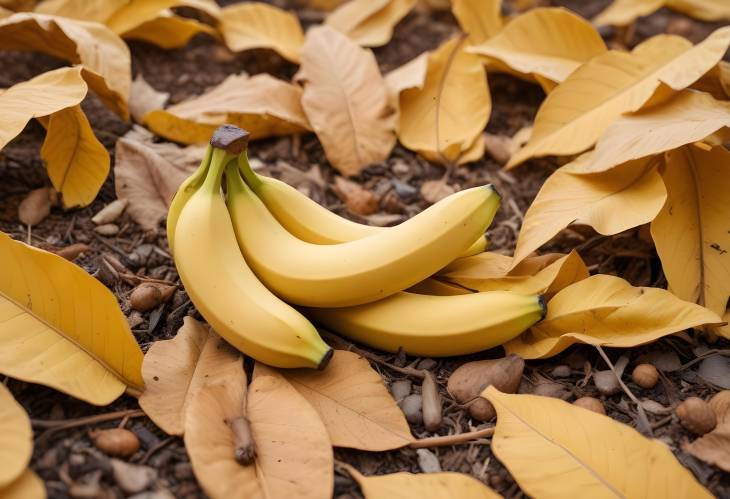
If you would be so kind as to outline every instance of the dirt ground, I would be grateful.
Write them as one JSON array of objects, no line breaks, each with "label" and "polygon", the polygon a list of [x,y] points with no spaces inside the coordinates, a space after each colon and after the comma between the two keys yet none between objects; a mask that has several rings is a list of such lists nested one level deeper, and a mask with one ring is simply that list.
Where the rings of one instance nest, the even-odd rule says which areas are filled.
[{"label": "dirt ground", "polygon": [[[108,407],[96,408],[44,387],[10,380],[8,386],[34,420],[36,441],[31,467],[44,479],[50,498],[83,497],[125,497],[113,476],[109,458],[95,448],[88,437],[89,429],[119,426],[120,418],[102,421],[104,415],[123,410],[131,417],[122,422],[141,439],[142,449],[128,461],[156,468],[158,475],[154,490],[167,490],[176,498],[205,497],[195,480],[181,439],[168,437],[139,412],[136,400],[125,395]],[[253,51],[235,56],[206,36],[199,36],[181,50],[163,50],[144,43],[131,42],[134,74],[141,72],[152,87],[169,92],[173,103],[195,95],[236,72],[269,73],[280,78],[290,78],[297,68],[270,51]],[[94,275],[101,253],[111,253],[139,274],[178,280],[173,263],[168,256],[163,226],[147,234],[125,215],[121,221],[122,231],[115,237],[101,237],[94,232],[90,217],[115,197],[111,175],[93,205],[64,213],[57,209],[31,232],[32,244],[47,248],[84,241],[93,249],[76,262]],[[488,157],[452,172],[448,182],[458,189],[490,182],[495,184],[506,200],[489,234],[493,250],[511,253],[522,217],[543,181],[559,165],[554,159],[537,159],[509,174]],[[576,247],[593,272],[617,274],[635,285],[666,286],[653,245],[647,242],[644,228],[605,238],[583,228],[565,229],[545,250],[564,252]],[[39,124],[31,121],[24,133],[0,152],[0,229],[24,241],[29,233],[17,220],[17,206],[29,190],[49,184],[39,154],[44,132]],[[624,393],[603,398],[591,382],[583,383],[587,368],[607,369],[597,352],[589,347],[573,347],[554,359],[528,362],[524,377],[527,385],[542,377],[560,384],[568,401],[586,395],[602,398],[610,417],[635,426],[637,416]],[[356,180],[379,194],[391,190],[395,178],[415,188],[401,190],[378,216],[392,215],[393,223],[427,207],[417,188],[426,180],[441,178],[445,171],[397,145],[388,161],[367,168]],[[653,390],[644,390],[629,382],[633,393],[668,406],[691,395],[706,398],[718,390],[697,376],[696,347],[702,342],[673,337],[628,352],[608,350],[612,360],[627,352],[633,360],[649,352],[679,359],[683,368],[666,374]],[[397,26],[392,42],[374,51],[384,73],[425,51],[432,49],[459,29],[450,13],[415,11]],[[493,108],[487,131],[510,136],[531,121],[543,97],[541,88],[504,75],[489,75]],[[268,166],[267,171],[279,177],[288,165],[305,172],[316,164],[327,183],[335,177],[316,138],[312,134],[299,140],[288,137],[258,141],[251,144],[250,155]],[[470,473],[509,498],[523,495],[509,474],[492,455],[487,440],[465,445],[434,449],[444,470]],[[446,394],[445,384],[450,373],[465,361],[503,356],[501,348],[468,357],[440,359],[407,358],[371,352],[385,362],[398,366],[414,364],[436,373],[445,402],[445,423],[440,433],[468,431],[479,425]],[[718,497],[730,497],[730,477],[679,450],[682,442],[693,438],[672,416],[648,414],[655,436],[671,446],[680,461]],[[609,42],[624,37],[629,47],[658,32],[674,32],[698,42],[717,26],[698,22],[664,9],[641,21],[635,31],[620,34],[610,28],[601,32]],[[172,337],[185,316],[198,314],[182,290],[169,303],[143,315],[133,331],[145,351],[151,342]],[[381,453],[335,450],[335,456],[367,474],[420,470],[414,449]],[[0,53],[0,87],[6,87],[64,63],[40,54]],[[113,157],[115,141],[130,129],[90,94],[83,106],[96,133]],[[543,4],[567,6],[590,18],[610,3],[606,0],[558,0]],[[352,218],[332,190],[311,183],[311,196],[336,212]],[[361,497],[358,488],[346,473],[335,476],[335,497]],[[324,14],[284,1],[276,1],[277,6],[295,9],[305,26],[322,21]],[[110,285],[127,315],[131,314],[127,296],[132,286],[118,281]],[[380,363],[372,363],[388,383],[405,377]],[[63,423],[76,418],[102,415],[90,424],[64,428]],[[551,371],[560,364],[572,367],[570,377],[554,378]],[[413,433],[418,437],[432,436],[423,427],[413,426]],[[728,349],[724,340],[711,347]]]}]

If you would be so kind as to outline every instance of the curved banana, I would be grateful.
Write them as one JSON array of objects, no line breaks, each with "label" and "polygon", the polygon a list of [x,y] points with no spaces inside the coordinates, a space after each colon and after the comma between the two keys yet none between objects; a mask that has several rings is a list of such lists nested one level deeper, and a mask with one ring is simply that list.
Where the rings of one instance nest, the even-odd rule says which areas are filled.
[{"label": "curved banana", "polygon": [[[499,205],[500,197],[491,185],[473,188],[456,193],[430,207],[421,213],[396,227],[369,237],[333,245],[318,245],[302,241],[285,230],[263,203],[244,182],[232,162],[226,170],[228,205],[240,247],[246,260],[263,283],[276,294],[288,302],[312,307],[345,307],[376,301],[405,289],[428,277],[464,252],[490,224]],[[239,163],[246,163],[245,152],[239,156]]]},{"label": "curved banana", "polygon": [[[269,177],[256,174],[248,164],[241,162],[241,171],[249,187],[253,190],[283,227],[294,236],[304,241],[315,244],[336,244],[352,241],[387,231],[390,227],[377,227],[354,222],[332,212],[285,182]],[[488,240],[485,235],[481,235],[460,257],[474,256],[487,250]]]},{"label": "curved banana", "polygon": [[214,148],[208,174],[203,184],[184,205],[177,221],[174,258],[180,277],[191,300],[209,324],[225,339],[239,350],[261,362],[277,367],[290,368],[303,367],[324,368],[333,352],[319,336],[316,330],[304,316],[272,294],[256,277],[247,265],[239,250],[230,217],[220,190],[224,166],[233,156],[222,149]]},{"label": "curved banana", "polygon": [[500,345],[516,337],[544,316],[545,304],[541,295],[524,295],[500,291],[492,291],[450,296],[434,296],[402,292],[374,303],[353,307],[328,309],[316,308],[306,309],[306,313],[319,322],[344,336],[375,348],[396,353],[401,347],[407,354],[419,356],[449,356],[471,354]]}]

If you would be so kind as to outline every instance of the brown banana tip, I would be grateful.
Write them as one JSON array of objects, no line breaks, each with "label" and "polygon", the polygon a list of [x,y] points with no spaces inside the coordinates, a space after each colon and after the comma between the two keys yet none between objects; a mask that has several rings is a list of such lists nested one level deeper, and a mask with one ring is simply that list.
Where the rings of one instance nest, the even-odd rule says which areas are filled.
[{"label": "brown banana tip", "polygon": [[487,184],[485,187],[489,190],[493,191],[494,194],[500,199],[502,199],[502,196],[493,184]]},{"label": "brown banana tip", "polygon": [[223,149],[230,154],[234,155],[238,155],[247,149],[250,134],[245,130],[232,124],[225,124],[218,127],[214,132],[209,143],[216,148]]},{"label": "brown banana tip", "polygon": [[320,361],[317,368],[320,371],[325,369],[333,356],[334,352],[333,348],[329,348]]},{"label": "brown banana tip", "polygon": [[547,304],[544,295],[538,295],[538,303],[541,309],[541,320],[542,318],[543,320],[547,313]]}]

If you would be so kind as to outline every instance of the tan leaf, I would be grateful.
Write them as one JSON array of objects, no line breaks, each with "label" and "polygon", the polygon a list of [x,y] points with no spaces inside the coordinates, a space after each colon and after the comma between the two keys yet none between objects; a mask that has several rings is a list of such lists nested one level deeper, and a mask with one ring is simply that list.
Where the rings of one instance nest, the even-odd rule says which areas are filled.
[{"label": "tan leaf", "polygon": [[595,25],[612,25],[623,26],[633,23],[637,18],[648,15],[665,6],[698,19],[706,21],[713,21],[730,20],[730,5],[724,0],[614,0],[614,2],[594,19]]},{"label": "tan leaf", "polygon": [[0,494],[3,488],[8,486],[22,475],[30,460],[33,447],[33,439],[30,421],[23,407],[15,401],[11,392],[0,382]]},{"label": "tan leaf", "polygon": [[503,27],[504,23],[501,14],[502,0],[453,0],[451,7],[452,12],[463,32],[468,35],[468,40],[470,44],[479,44],[496,35]]},{"label": "tan leaf", "polygon": [[304,36],[298,18],[293,14],[273,6],[260,2],[249,2],[228,6],[221,10],[219,28],[228,47],[234,51],[241,51],[258,48],[266,48],[274,50],[287,60],[298,63],[300,50],[304,41]]},{"label": "tan leaf", "polygon": [[345,175],[355,175],[366,166],[386,159],[395,143],[393,114],[388,102],[387,89],[372,51],[361,48],[333,28],[323,26],[309,29],[301,54],[302,64],[298,77],[305,84],[302,105],[313,128],[323,146],[328,159],[335,168]]},{"label": "tan leaf", "polygon": [[316,410],[328,431],[332,445],[371,451],[381,451],[399,448],[409,444],[413,439],[403,413],[386,388],[380,375],[371,368],[367,360],[352,352],[340,350],[335,350],[332,360],[323,372],[301,369],[280,371],[292,385]]},{"label": "tan leaf", "polygon": [[577,154],[593,146],[607,128],[624,113],[637,111],[650,100],[662,83],[667,87],[677,91],[686,88],[715,66],[722,57],[730,44],[730,26],[717,30],[695,46],[683,38],[669,35],[658,35],[640,44],[630,53],[610,51],[595,57],[574,72],[548,95],[538,111],[529,143],[511,158],[506,168],[513,167],[534,156]]},{"label": "tan leaf", "polygon": [[610,347],[627,348],[651,342],[661,337],[693,327],[709,324],[719,324],[722,320],[718,315],[698,305],[681,300],[668,291],[659,288],[633,287],[622,279],[614,276],[598,274],[571,285],[558,292],[548,303],[547,316],[527,332],[504,345],[506,353],[515,353],[526,359],[544,358],[554,356],[576,342]]},{"label": "tan leaf", "polygon": [[730,96],[730,62],[720,61],[717,65],[694,84],[691,88],[709,93],[717,99],[727,100]]},{"label": "tan leaf", "polygon": [[455,38],[442,45],[428,56],[428,69],[422,88],[409,88],[400,93],[400,112],[398,132],[400,142],[406,147],[433,161],[455,163],[469,149],[482,132],[489,118],[491,107],[491,101],[485,73],[479,57],[463,51],[464,39]]},{"label": "tan leaf", "polygon": [[690,443],[685,441],[682,445],[682,450],[691,454],[697,458],[715,466],[726,472],[730,472],[730,423],[725,422],[720,424],[712,431],[697,439]]},{"label": "tan leaf", "polygon": [[192,37],[200,33],[204,33],[213,37],[217,37],[218,33],[213,27],[195,20],[177,16],[168,11],[163,11],[158,16],[151,20],[145,22],[134,28],[124,32],[121,36],[125,39],[141,40],[158,46],[167,49],[182,47],[186,45]]},{"label": "tan leaf", "polygon": [[429,203],[433,204],[455,193],[454,188],[445,182],[445,179],[442,180],[430,180],[425,182],[421,185],[420,192],[423,199]]},{"label": "tan leaf", "polygon": [[154,110],[145,115],[145,123],[156,133],[171,140],[188,144],[208,142],[214,130],[223,123],[233,124],[247,130],[253,139],[304,132],[310,129],[307,119],[300,103],[302,92],[298,87],[265,74],[249,77],[244,74],[230,76],[219,85],[206,93],[163,110]]},{"label": "tan leaf", "polygon": [[397,98],[402,91],[411,88],[422,88],[425,80],[428,67],[428,53],[424,52],[410,61],[386,74],[384,79],[388,88],[389,93]]},{"label": "tan leaf", "polygon": [[43,481],[30,469],[26,469],[16,480],[4,488],[0,488],[0,495],[5,499],[44,499],[47,497]]},{"label": "tan leaf", "polygon": [[80,2],[76,0],[46,0],[41,2],[35,7],[34,11],[38,13],[47,14],[65,17],[73,19],[104,23],[111,18],[114,13],[131,1],[129,0],[87,0]]},{"label": "tan leaf", "polygon": [[348,180],[338,175],[335,179],[334,189],[339,198],[343,201],[348,210],[355,214],[365,216],[370,215],[378,211],[379,207],[379,201],[376,195],[370,190],[363,187],[359,184]]},{"label": "tan leaf", "polygon": [[145,115],[150,111],[163,108],[169,97],[169,93],[165,92],[159,92],[147,83],[142,74],[140,72],[132,83],[129,102],[130,113],[135,122],[143,123]]},{"label": "tan leaf", "polygon": [[350,0],[340,6],[326,17],[324,24],[333,28],[346,35],[357,44],[368,47],[377,47],[387,44],[392,37],[394,27],[402,18],[406,16],[415,5],[418,0]]}]

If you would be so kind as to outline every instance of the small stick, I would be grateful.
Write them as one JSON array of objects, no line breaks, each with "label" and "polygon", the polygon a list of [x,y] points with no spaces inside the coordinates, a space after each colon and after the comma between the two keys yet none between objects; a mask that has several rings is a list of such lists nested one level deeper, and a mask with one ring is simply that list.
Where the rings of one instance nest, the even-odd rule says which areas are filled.
[{"label": "small stick", "polygon": [[409,448],[423,448],[449,446],[459,444],[468,443],[474,440],[482,438],[487,438],[493,436],[496,427],[490,427],[483,429],[459,434],[433,437],[415,440],[409,444]]},{"label": "small stick", "polygon": [[50,437],[53,434],[62,430],[84,426],[91,424],[109,421],[125,417],[134,418],[144,416],[144,412],[140,410],[134,409],[132,410],[120,411],[93,416],[84,417],[75,419],[59,421],[37,420],[31,420],[32,425],[39,428],[47,428],[37,439],[38,442]]},{"label": "small stick", "polygon": [[155,453],[169,444],[176,438],[174,437],[168,437],[155,445],[148,450],[147,451],[140,460],[138,463],[144,465],[149,460],[151,456],[155,454]]}]

